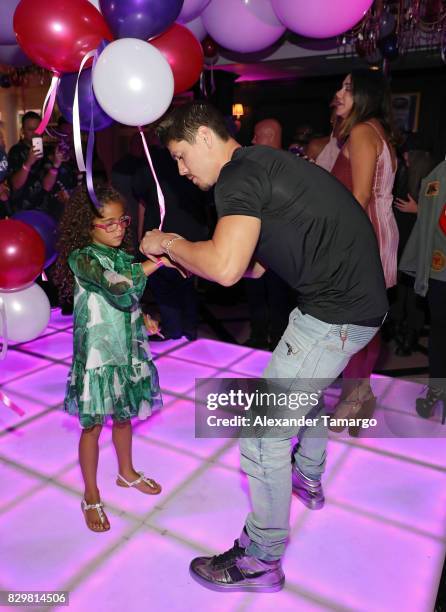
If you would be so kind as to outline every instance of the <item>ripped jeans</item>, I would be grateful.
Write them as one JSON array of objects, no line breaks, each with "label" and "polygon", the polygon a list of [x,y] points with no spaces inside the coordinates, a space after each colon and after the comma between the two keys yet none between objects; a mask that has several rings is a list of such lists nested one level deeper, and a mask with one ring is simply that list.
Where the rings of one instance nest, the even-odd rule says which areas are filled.
[{"label": "ripped jeans", "polygon": [[[280,559],[283,554],[289,533],[289,519],[292,489],[291,480],[290,441],[293,435],[299,435],[299,444],[295,453],[296,466],[309,478],[318,479],[324,470],[326,457],[327,431],[320,418],[317,430],[306,436],[308,430],[290,431],[290,435],[282,438],[244,438],[240,439],[241,467],[248,477],[253,511],[248,514],[245,526],[250,542],[247,548],[248,554],[267,561]],[[325,323],[295,308],[290,314],[289,323],[264,373],[264,378],[277,379],[292,379],[291,391],[308,391],[308,379],[323,379],[326,387],[337,378],[353,355],[367,345],[377,332],[379,327],[365,327],[349,324],[344,325]],[[314,418],[319,414],[309,406],[307,416]],[[316,411],[323,410],[316,406]]]}]

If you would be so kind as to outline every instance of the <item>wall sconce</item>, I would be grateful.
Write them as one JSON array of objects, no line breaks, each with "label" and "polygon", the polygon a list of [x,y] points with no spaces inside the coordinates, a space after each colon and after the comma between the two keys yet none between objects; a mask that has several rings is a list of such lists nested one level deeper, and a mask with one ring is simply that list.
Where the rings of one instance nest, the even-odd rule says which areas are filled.
[{"label": "wall sconce", "polygon": [[232,115],[237,118],[238,121],[240,118],[240,117],[244,116],[244,109],[242,104],[240,103],[236,103],[232,105]]}]

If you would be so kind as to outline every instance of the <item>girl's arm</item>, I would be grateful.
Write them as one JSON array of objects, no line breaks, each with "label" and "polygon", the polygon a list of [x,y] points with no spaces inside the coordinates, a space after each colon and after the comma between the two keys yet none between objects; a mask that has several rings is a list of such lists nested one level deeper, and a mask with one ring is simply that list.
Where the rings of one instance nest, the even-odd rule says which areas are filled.
[{"label": "girl's arm", "polygon": [[107,301],[117,308],[123,310],[128,310],[135,306],[139,301],[144,291],[147,279],[142,264],[131,264],[124,270],[118,272],[104,268],[97,258],[87,253],[74,251],[69,258],[69,266],[81,286],[87,290],[103,295]]},{"label": "girl's arm", "polygon": [[167,256],[161,256],[156,258],[157,261],[147,260],[141,264],[143,270],[145,275],[149,276],[152,274],[158,269],[163,266],[173,269],[176,269],[185,279],[186,275],[185,273],[179,266],[174,264]]},{"label": "girl's arm", "polygon": [[378,153],[376,136],[372,127],[364,124],[358,124],[352,130],[349,137],[348,148],[352,172],[353,192],[354,196],[365,210],[368,206],[372,193]]}]

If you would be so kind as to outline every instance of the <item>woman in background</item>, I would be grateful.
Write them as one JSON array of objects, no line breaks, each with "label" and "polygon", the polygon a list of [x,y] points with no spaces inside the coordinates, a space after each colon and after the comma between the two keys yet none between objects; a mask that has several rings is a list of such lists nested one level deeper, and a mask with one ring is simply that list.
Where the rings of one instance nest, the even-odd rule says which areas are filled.
[{"label": "woman in background", "polygon": [[[336,95],[336,115],[342,122],[339,136],[343,145],[331,172],[351,191],[370,219],[376,233],[387,289],[396,285],[397,268],[398,231],[392,207],[393,199],[392,193],[397,164],[395,149],[396,138],[392,128],[390,94],[387,83],[383,75],[365,70],[355,70],[346,77]],[[363,417],[373,412],[376,399],[370,386],[370,377],[379,355],[380,340],[378,334],[366,347],[352,358],[344,371],[344,386],[342,396],[334,414],[338,417]],[[380,326],[383,321],[360,321],[360,325]],[[352,427],[349,434],[357,435],[360,429]]]}]

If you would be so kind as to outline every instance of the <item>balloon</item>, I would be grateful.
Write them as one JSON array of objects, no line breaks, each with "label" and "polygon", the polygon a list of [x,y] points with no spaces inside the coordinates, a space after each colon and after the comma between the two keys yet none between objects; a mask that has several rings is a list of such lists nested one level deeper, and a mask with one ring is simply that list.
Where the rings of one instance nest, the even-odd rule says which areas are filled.
[{"label": "balloon", "polygon": [[41,211],[35,210],[23,210],[14,214],[12,218],[23,222],[35,229],[43,240],[45,247],[45,258],[44,269],[54,262],[57,256],[56,248],[57,234],[57,224],[51,216]]},{"label": "balloon", "polygon": [[379,27],[379,38],[384,38],[393,33],[396,23],[395,16],[387,11],[383,11],[380,18]]},{"label": "balloon", "polygon": [[326,38],[338,35],[350,29],[362,19],[372,4],[374,0],[293,0],[271,0],[272,7],[280,21],[289,29],[301,35],[316,38]]},{"label": "balloon", "polygon": [[240,53],[246,53],[259,51],[271,45],[279,39],[286,29],[278,20],[271,7],[270,0],[212,0],[202,14],[203,24],[210,35],[219,45]]},{"label": "balloon", "polygon": [[102,13],[116,38],[136,38],[144,40],[154,37],[162,33],[175,22],[179,15],[183,4],[183,0],[100,0],[100,6]]},{"label": "balloon", "polygon": [[32,64],[32,62],[25,54],[21,49],[19,45],[16,44],[12,45],[0,45],[0,63],[17,67],[23,67]]},{"label": "balloon", "polygon": [[[32,340],[39,336],[45,329],[50,319],[50,303],[44,291],[36,283],[29,287],[12,293],[0,293],[0,301],[5,307],[6,314],[7,336],[10,341],[17,342],[27,342]],[[3,334],[4,330],[0,330]]]},{"label": "balloon", "polygon": [[140,126],[154,122],[166,112],[172,100],[174,88],[174,78],[168,62],[158,50],[147,42],[131,38],[125,38],[113,42],[106,47],[99,57],[93,71],[93,88],[98,102],[105,112],[116,121],[129,126]]},{"label": "balloon", "polygon": [[1,0],[0,5],[0,45],[13,45],[17,43],[13,25],[13,19],[14,13],[19,2],[19,0]]},{"label": "balloon", "polygon": [[202,46],[192,33],[184,26],[179,24],[175,24],[165,32],[162,35],[151,41],[151,44],[160,51],[168,62],[172,70],[174,78],[174,94],[181,93],[191,88],[199,78],[203,68],[204,59]]},{"label": "balloon", "polygon": [[[79,94],[79,110],[81,130],[89,131],[90,126],[91,112],[91,104],[93,104],[94,130],[97,131],[103,130],[113,124],[113,120],[104,112],[98,103],[91,88],[92,72],[91,68],[82,71],[79,81],[78,96]],[[64,74],[61,78],[57,94],[57,102],[60,112],[68,122],[73,123],[73,109],[74,99],[77,77],[77,73]]]},{"label": "balloon", "polygon": [[25,0],[21,0],[14,15],[14,27],[18,42],[27,55],[37,64],[54,72],[77,72],[84,56],[90,51],[97,48],[102,39],[112,40],[112,35],[102,16],[88,0]]},{"label": "balloon", "polygon": [[379,41],[378,45],[384,59],[390,60],[391,61],[397,59],[399,54],[398,45],[398,40],[396,34],[391,34],[391,35]]},{"label": "balloon", "polygon": [[0,220],[0,291],[11,291],[20,289],[32,283],[38,275],[42,272],[45,259],[45,246],[37,231],[21,221],[10,219]]},{"label": "balloon", "polygon": [[184,0],[183,6],[179,15],[178,20],[180,23],[184,24],[197,18],[202,12],[206,7],[209,4],[210,0]]},{"label": "balloon", "polygon": [[202,41],[206,37],[207,33],[205,28],[201,17],[197,17],[197,18],[191,21],[182,24],[192,32],[197,39],[197,40]]}]

